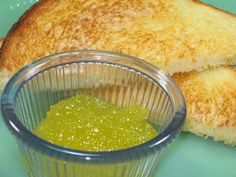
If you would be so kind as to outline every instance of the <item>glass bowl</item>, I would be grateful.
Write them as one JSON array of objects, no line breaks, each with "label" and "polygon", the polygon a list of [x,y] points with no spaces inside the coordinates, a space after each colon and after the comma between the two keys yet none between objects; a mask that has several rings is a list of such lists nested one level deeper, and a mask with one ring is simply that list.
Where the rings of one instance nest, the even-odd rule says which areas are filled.
[{"label": "glass bowl", "polygon": [[[157,167],[161,152],[174,140],[179,133],[185,120],[186,112],[185,102],[182,93],[171,78],[161,70],[150,64],[142,60],[129,56],[116,53],[101,51],[72,51],[61,53],[46,57],[26,66],[16,73],[10,80],[4,90],[1,99],[1,105],[3,117],[7,126],[15,136],[20,150],[22,154],[26,168],[30,177],[119,177],[135,177],[154,176]],[[158,136],[145,143],[126,149],[108,152],[95,152],[83,151],[62,147],[43,140],[32,133],[35,128],[45,117],[50,108],[50,106],[63,99],[71,97],[81,92],[97,97],[121,107],[134,104],[143,106],[149,110],[149,115],[148,120],[158,132]]]}]

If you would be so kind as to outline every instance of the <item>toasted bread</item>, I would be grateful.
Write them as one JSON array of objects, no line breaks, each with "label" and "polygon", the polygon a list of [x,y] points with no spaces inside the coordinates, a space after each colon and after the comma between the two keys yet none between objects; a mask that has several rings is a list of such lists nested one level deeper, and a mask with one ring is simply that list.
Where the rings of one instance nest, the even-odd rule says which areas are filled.
[{"label": "toasted bread", "polygon": [[195,71],[187,73],[174,74],[173,77],[182,90],[186,100],[187,110],[187,118],[184,129],[185,131],[189,131],[198,135],[207,137],[211,137],[217,141],[223,141],[227,144],[236,146],[236,67],[221,67],[213,69],[209,69],[199,72]]},{"label": "toasted bread", "polygon": [[[14,72],[9,71],[5,68],[3,68],[0,72],[0,79],[1,77],[0,82],[0,92],[2,90],[6,83],[12,75]],[[0,38],[0,50],[1,48],[1,47],[3,43],[4,39],[2,38]]]},{"label": "toasted bread", "polygon": [[0,38],[0,49],[2,45],[4,39],[2,38]]},{"label": "toasted bread", "polygon": [[35,59],[57,52],[81,49],[86,49],[109,50],[123,53],[138,57],[156,65],[170,73],[183,72],[194,70],[200,70],[212,66],[235,63],[236,59],[236,16],[219,10],[210,6],[191,0],[168,0],[120,1],[116,0],[106,1],[100,1],[86,0],[78,1],[66,0],[62,1],[56,0],[41,0],[25,13],[13,27],[8,34],[5,41],[0,54],[0,68],[5,68],[9,71],[15,71],[24,65]]}]

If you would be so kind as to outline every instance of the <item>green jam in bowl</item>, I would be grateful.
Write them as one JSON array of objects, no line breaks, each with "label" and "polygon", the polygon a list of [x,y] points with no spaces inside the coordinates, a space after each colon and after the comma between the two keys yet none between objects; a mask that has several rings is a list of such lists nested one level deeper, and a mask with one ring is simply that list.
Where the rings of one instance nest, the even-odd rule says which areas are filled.
[{"label": "green jam in bowl", "polygon": [[60,101],[54,105],[52,105],[49,112],[47,113],[47,117],[38,125],[34,132],[35,134],[43,139],[55,144],[65,147],[79,150],[90,151],[110,151],[124,149],[142,144],[157,136],[157,132],[147,120],[149,113],[147,109],[138,105],[121,108],[118,107],[113,104],[105,102],[95,97],[83,94],[80,94],[73,97]]}]

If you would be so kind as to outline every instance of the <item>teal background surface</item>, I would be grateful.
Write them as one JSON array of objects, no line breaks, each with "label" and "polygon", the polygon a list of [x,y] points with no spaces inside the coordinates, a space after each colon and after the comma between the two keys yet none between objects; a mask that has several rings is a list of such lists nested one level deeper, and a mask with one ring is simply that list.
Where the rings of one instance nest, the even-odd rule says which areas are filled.
[{"label": "teal background surface", "polygon": [[[210,139],[204,139],[188,133],[182,133],[167,149],[162,155],[156,177],[228,177],[236,177],[236,149],[225,145],[222,143],[218,143],[214,142]],[[26,177],[27,175],[19,152],[14,138],[4,125],[1,115],[0,116],[0,177]],[[35,0],[0,0],[0,37],[4,37],[9,29],[17,20],[21,14],[35,2]],[[217,7],[236,14],[236,0],[204,0],[204,2],[211,4]]]}]

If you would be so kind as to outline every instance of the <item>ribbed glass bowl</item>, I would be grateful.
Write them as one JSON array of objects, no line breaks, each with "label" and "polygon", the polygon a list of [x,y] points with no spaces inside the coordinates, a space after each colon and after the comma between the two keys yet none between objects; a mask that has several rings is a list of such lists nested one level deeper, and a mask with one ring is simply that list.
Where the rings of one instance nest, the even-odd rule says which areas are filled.
[{"label": "ribbed glass bowl", "polygon": [[[1,105],[3,117],[7,126],[15,136],[19,147],[23,157],[26,168],[30,177],[136,177],[153,176],[157,167],[161,152],[176,136],[180,131],[185,119],[186,110],[183,95],[171,78],[166,75],[163,71],[146,62],[129,56],[116,53],[100,51],[73,51],[69,52],[57,54],[39,60],[25,67],[15,74],[8,83],[3,92],[1,99]],[[149,115],[148,120],[158,132],[158,136],[147,142],[131,148],[108,152],[89,152],[61,147],[50,143],[34,135],[32,132],[39,123],[46,115],[52,105],[63,99],[71,97],[79,93],[85,93],[122,107],[133,104],[145,107],[149,110]]]}]

